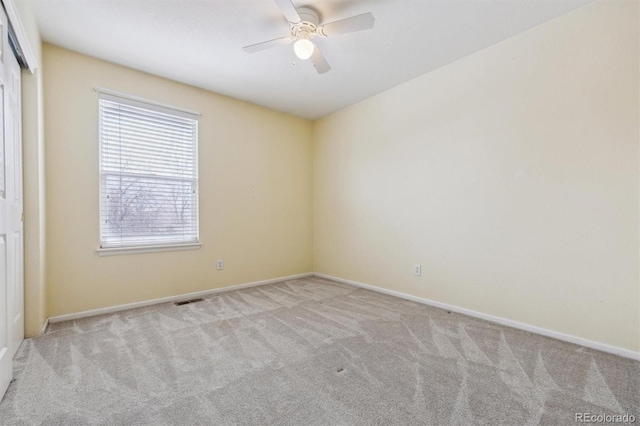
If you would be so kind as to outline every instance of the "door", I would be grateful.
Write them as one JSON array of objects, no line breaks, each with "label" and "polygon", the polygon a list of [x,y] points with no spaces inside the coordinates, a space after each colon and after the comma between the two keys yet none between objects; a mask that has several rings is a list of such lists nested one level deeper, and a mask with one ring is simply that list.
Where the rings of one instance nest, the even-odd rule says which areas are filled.
[{"label": "door", "polygon": [[[4,59],[5,77],[5,130],[4,134],[12,156],[5,160],[11,164],[6,170],[11,170],[13,176],[7,181],[11,183],[8,200],[11,213],[11,235],[8,242],[7,259],[10,264],[7,268],[9,272],[8,299],[9,303],[10,339],[9,345],[13,358],[24,338],[24,295],[23,212],[22,159],[21,104],[21,70],[16,58],[11,50],[4,50],[8,53]],[[7,43],[4,48],[10,49]]]},{"label": "door", "polygon": [[15,221],[13,203],[14,197],[12,193],[14,189],[12,160],[13,154],[11,143],[7,143],[5,127],[6,112],[5,77],[5,69],[4,65],[5,59],[9,54],[8,50],[7,19],[4,10],[0,9],[0,157],[0,397],[4,394],[12,378],[12,351],[10,347],[12,339],[11,322],[11,305],[9,288],[13,280],[12,276],[14,267],[11,263],[9,254],[14,236]]},{"label": "door", "polygon": [[0,398],[3,396],[12,378],[12,360],[24,337],[24,297],[23,216],[21,106],[21,71],[17,61],[9,45],[7,18],[4,11],[0,9],[0,224]]}]

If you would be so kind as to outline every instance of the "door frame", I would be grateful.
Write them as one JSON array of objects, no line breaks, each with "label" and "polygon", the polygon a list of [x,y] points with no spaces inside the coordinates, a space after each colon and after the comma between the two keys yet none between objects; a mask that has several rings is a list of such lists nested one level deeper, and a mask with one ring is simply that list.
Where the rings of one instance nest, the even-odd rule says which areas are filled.
[{"label": "door frame", "polygon": [[9,22],[16,36],[19,48],[23,54],[25,62],[29,70],[32,74],[39,68],[39,64],[25,30],[16,5],[15,0],[1,0],[5,10]]}]

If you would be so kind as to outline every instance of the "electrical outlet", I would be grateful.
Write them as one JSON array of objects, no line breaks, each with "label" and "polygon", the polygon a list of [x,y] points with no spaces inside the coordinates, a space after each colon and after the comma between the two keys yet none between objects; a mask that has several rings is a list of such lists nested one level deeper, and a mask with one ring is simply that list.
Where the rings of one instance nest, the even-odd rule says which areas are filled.
[{"label": "electrical outlet", "polygon": [[413,272],[415,276],[421,276],[421,265],[419,264],[414,264],[414,267]]},{"label": "electrical outlet", "polygon": [[216,263],[216,269],[219,270],[223,270],[224,266],[224,261],[222,259],[218,259]]}]

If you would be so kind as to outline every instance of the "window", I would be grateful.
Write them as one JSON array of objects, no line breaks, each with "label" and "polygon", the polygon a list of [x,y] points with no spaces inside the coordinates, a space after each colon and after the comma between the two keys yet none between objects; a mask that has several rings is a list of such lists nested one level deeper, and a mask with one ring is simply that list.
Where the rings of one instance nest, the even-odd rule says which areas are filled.
[{"label": "window", "polygon": [[148,247],[157,249],[168,246],[189,246],[198,244],[198,190],[197,153],[198,115],[106,93],[99,94],[100,216],[100,240],[101,250]]}]

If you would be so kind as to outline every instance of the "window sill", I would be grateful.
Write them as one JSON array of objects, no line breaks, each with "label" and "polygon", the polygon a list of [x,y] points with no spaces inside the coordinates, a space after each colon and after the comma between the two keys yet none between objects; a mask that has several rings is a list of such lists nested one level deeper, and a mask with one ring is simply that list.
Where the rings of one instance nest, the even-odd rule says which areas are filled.
[{"label": "window sill", "polygon": [[101,256],[124,255],[129,254],[138,254],[159,252],[174,251],[195,250],[201,248],[201,243],[190,243],[186,244],[171,244],[165,245],[143,246],[128,247],[106,248],[101,248],[97,249],[98,254]]}]

